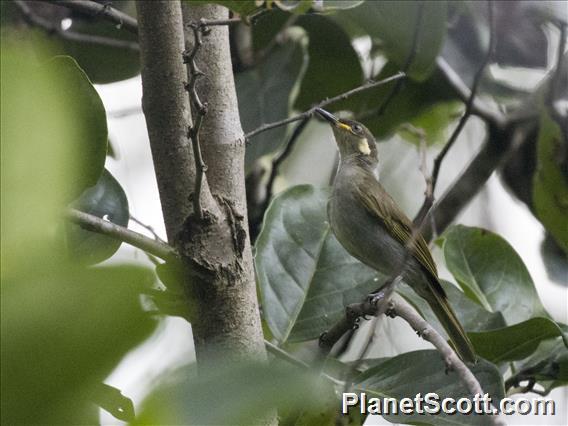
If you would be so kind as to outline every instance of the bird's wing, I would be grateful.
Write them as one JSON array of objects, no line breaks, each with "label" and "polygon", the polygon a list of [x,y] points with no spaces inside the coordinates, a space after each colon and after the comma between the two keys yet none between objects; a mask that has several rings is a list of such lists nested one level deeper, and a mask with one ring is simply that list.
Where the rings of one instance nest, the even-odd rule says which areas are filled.
[{"label": "bird's wing", "polygon": [[[412,237],[413,231],[413,227],[411,222],[408,218],[400,209],[392,198],[374,178],[368,177],[362,185],[358,185],[356,188],[360,200],[369,213],[383,223],[386,228],[392,230],[392,236],[396,238],[404,247]],[[417,235],[413,245],[410,249],[419,262],[432,276],[437,282],[437,270],[431,254],[427,245],[422,235]]]}]

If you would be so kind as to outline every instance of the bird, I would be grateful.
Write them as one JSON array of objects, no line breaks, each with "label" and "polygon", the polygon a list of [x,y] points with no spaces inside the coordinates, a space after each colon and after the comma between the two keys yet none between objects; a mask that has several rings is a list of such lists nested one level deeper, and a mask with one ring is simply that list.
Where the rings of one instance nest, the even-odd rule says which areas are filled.
[{"label": "bird", "polygon": [[379,161],[375,138],[363,124],[349,119],[338,118],[322,108],[315,108],[316,113],[331,125],[339,153],[339,164],[327,206],[327,213],[330,226],[335,236],[348,253],[366,265],[384,274],[390,275],[400,270],[404,281],[421,297],[426,301],[446,331],[458,356],[465,362],[476,363],[476,356],[472,345],[450,304],[443,288],[440,283],[436,266],[426,242],[422,236],[414,231],[412,223],[379,182],[376,173]]}]

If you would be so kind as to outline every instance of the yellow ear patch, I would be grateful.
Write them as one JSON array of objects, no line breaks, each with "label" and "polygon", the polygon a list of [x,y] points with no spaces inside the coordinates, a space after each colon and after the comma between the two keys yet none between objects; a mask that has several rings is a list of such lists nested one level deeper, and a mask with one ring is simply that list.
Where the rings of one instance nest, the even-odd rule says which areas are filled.
[{"label": "yellow ear patch", "polygon": [[371,151],[367,138],[363,138],[358,141],[358,149],[362,154],[366,155],[370,155]]}]

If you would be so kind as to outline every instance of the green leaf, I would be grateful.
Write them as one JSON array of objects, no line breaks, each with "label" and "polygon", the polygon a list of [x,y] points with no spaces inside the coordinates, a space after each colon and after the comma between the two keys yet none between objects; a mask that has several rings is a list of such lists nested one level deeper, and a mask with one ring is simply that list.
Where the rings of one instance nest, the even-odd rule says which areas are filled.
[{"label": "green leaf", "polygon": [[[75,153],[78,157],[73,170],[77,186],[80,190],[73,198],[77,196],[85,189],[96,184],[103,171],[106,158],[108,135],[105,109],[101,99],[85,73],[73,58],[66,56],[57,56],[43,66],[44,72],[57,75],[64,83],[58,96],[74,110],[74,119],[79,120],[81,133],[77,136]],[[33,102],[33,98],[28,101]]]},{"label": "green leaf", "polygon": [[305,370],[276,361],[272,365],[236,362],[230,362],[212,369],[200,363],[198,375],[194,364],[185,366],[174,371],[165,377],[162,382],[143,403],[141,411],[134,424],[146,425],[153,424],[217,425],[222,424],[266,424],[262,419],[266,416],[273,415],[277,406],[279,414],[301,409],[309,413],[319,410],[324,406],[329,384],[318,379],[317,375],[310,374]]},{"label": "green leaf", "polygon": [[2,281],[1,361],[2,365],[2,424],[38,423],[59,424],[65,423],[80,424],[92,423],[91,417],[86,417],[95,392],[99,385],[112,371],[125,354],[148,337],[155,327],[155,321],[143,311],[139,299],[141,292],[153,283],[153,276],[148,270],[130,267],[113,267],[90,269],[79,268],[64,264],[38,268],[26,276],[22,274]]},{"label": "green leaf", "polygon": [[46,255],[51,259],[64,253],[60,244],[61,239],[56,230],[63,210],[70,201],[76,198],[88,187],[96,183],[103,169],[106,151],[107,134],[105,113],[102,103],[95,90],[72,58],[59,57],[42,66],[37,65],[35,57],[50,57],[52,51],[40,42],[36,43],[33,53],[29,45],[3,38],[1,86],[2,200],[2,273],[15,274],[37,268],[37,262],[43,262]]},{"label": "green leaf", "polygon": [[[408,398],[414,400],[417,394],[424,396],[429,393],[436,393],[442,399],[450,396],[456,400],[462,397],[471,398],[470,392],[466,389],[454,371],[447,371],[444,362],[436,350],[422,350],[407,353],[388,359],[367,370],[356,379],[356,388],[367,393],[367,399],[374,397],[383,398],[388,397],[397,399]],[[484,416],[472,415],[466,416],[458,413],[450,415],[440,412],[439,414],[385,415],[385,419],[393,423],[449,425],[464,424],[472,425],[476,424],[483,425],[487,424],[487,420]],[[494,403],[504,397],[504,392],[502,378],[496,366],[484,360],[480,361],[470,369],[479,381],[483,390],[491,396]]]},{"label": "green leaf", "polygon": [[[315,15],[306,15],[299,18],[296,24],[300,26],[306,30],[309,38],[309,45],[308,50],[310,59],[295,106],[299,110],[305,110],[324,99],[332,97],[363,84],[363,70],[358,56],[351,43],[350,39],[338,25],[327,17]],[[348,99],[334,104],[334,109],[352,109],[356,105]]]},{"label": "green leaf", "polygon": [[546,393],[557,387],[568,385],[568,350],[563,340],[559,338],[552,340],[546,340],[541,342],[537,350],[528,358],[515,364],[516,370],[516,376],[522,380],[534,379],[544,388]]},{"label": "green leaf", "polygon": [[[96,185],[84,191],[80,198],[72,203],[72,207],[124,227],[128,227],[129,217],[129,209],[128,202],[125,192],[113,176],[105,169]],[[122,242],[116,239],[83,229],[79,225],[68,223],[66,227],[66,244],[71,258],[83,264],[94,264],[99,263],[111,257],[118,249]]]},{"label": "green leaf", "polygon": [[422,17],[417,38],[416,54],[407,74],[413,79],[422,81],[429,77],[435,68],[435,62],[443,44],[446,33],[447,5],[445,1],[430,2],[392,1],[369,1],[356,8],[342,11],[334,16],[342,25],[359,27],[369,34],[374,42],[382,45],[389,60],[393,61],[399,68],[403,68],[411,54],[419,14],[422,13]]},{"label": "green leaf", "polygon": [[544,109],[540,117],[539,134],[537,145],[537,167],[533,182],[533,202],[535,213],[538,218],[566,253],[568,253],[568,176],[565,170],[566,166],[565,161],[566,156],[562,150],[566,151],[566,142],[563,137],[559,124],[554,121]]},{"label": "green leaf", "polygon": [[[468,334],[477,354],[478,355],[492,362],[497,363],[508,361],[520,360],[527,357],[533,353],[541,342],[545,340],[560,336],[564,337],[562,331],[556,323],[547,318],[533,318],[526,321],[508,327],[482,332]],[[568,348],[568,339],[566,339],[566,344]]]},{"label": "green leaf", "polygon": [[[289,116],[293,104],[298,94],[299,87],[307,66],[308,60],[307,50],[308,40],[305,32],[301,28],[294,27],[287,29],[283,36],[283,43],[275,47],[262,62],[256,68],[237,74],[235,80],[242,125],[245,132],[249,132],[264,124],[284,119]],[[284,144],[287,131],[285,125],[281,127],[266,131],[252,138],[247,146],[245,160],[247,168],[251,166],[257,159],[265,155],[274,153]]]},{"label": "green leaf", "polygon": [[[504,327],[506,324],[500,312],[490,312],[469,298],[454,285],[442,279],[440,282],[448,298],[449,302],[465,330],[469,332],[474,331],[484,331]],[[442,335],[447,335],[426,301],[420,297],[405,283],[401,283],[397,288],[397,292],[400,294],[414,306],[429,324],[433,325]]]},{"label": "green leaf", "polygon": [[[440,141],[440,135],[443,135],[447,128],[455,119],[454,103],[457,99],[452,89],[440,72],[436,70],[429,78],[421,82],[406,80],[398,93],[389,103],[382,115],[377,115],[377,110],[390,95],[393,88],[394,82],[369,90],[362,94],[354,96],[352,101],[356,106],[356,115],[361,115],[365,117],[362,121],[371,131],[377,139],[384,139],[400,129],[403,124],[408,123],[417,128],[421,128],[425,133],[426,140],[430,145]],[[398,67],[393,63],[388,63],[374,80],[380,80],[396,74]],[[429,115],[436,111],[434,117]]]},{"label": "green leaf", "polygon": [[447,266],[468,297],[470,297],[492,312],[501,312],[508,324],[515,324],[536,316],[549,317],[544,308],[535,289],[534,284],[526,267],[519,256],[509,244],[498,235],[483,229],[458,225],[452,227],[447,231],[444,246],[444,254]]},{"label": "green leaf", "polygon": [[[307,68],[295,106],[299,110],[305,110],[323,99],[334,96],[360,85],[363,81],[363,71],[359,57],[348,36],[339,25],[327,16],[310,14],[297,17],[294,25],[300,26],[307,32],[309,40],[308,53],[310,59]],[[293,15],[280,11],[272,11],[269,19],[261,19],[253,27],[253,42],[256,54],[261,54],[266,47],[282,29],[286,22]],[[350,109],[357,105],[348,99],[333,105],[338,109]]]},{"label": "green leaf", "polygon": [[366,294],[378,287],[381,281],[377,272],[365,266],[348,254],[334,237],[327,220],[326,207],[329,191],[306,185],[300,185],[287,190],[274,199],[266,214],[261,232],[257,240],[255,262],[263,309],[264,317],[274,336],[279,342],[307,340],[315,338],[343,315],[346,304],[362,300]]}]

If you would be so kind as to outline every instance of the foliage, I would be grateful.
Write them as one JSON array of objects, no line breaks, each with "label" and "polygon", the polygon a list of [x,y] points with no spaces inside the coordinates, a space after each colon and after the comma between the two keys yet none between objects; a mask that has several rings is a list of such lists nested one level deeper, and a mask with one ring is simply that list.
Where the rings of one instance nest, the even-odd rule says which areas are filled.
[{"label": "foliage", "polygon": [[[131,212],[125,190],[104,166],[109,149],[105,108],[93,84],[121,81],[140,73],[137,48],[110,47],[58,38],[56,33],[22,26],[20,13],[13,3],[2,2],[1,136],[2,142],[2,326],[2,423],[98,423],[98,406],[131,424],[211,424],[231,422],[252,423],[277,407],[282,424],[335,424],[345,380],[372,396],[403,398],[433,392],[459,399],[467,393],[454,371],[446,372],[444,362],[434,350],[413,351],[352,364],[331,357],[321,371],[309,366],[318,355],[316,339],[345,315],[346,305],[362,301],[387,279],[349,255],[332,233],[326,211],[330,188],[304,184],[292,187],[272,161],[286,150],[292,133],[287,125],[259,133],[246,142],[247,193],[267,194],[268,200],[248,200],[249,208],[265,214],[253,251],[265,338],[296,358],[294,365],[270,355],[270,364],[214,362],[209,366],[184,365],[164,375],[136,411],[129,396],[103,382],[128,352],[146,340],[157,326],[148,309],[193,320],[200,310],[180,285],[185,269],[174,263],[161,263],[152,270],[122,264],[115,255],[121,242],[64,221],[63,212],[70,206],[127,228]],[[464,107],[455,79],[467,92],[488,48],[489,26],[485,2],[395,2],[388,1],[248,0],[244,1],[191,1],[192,5],[215,3],[227,7],[246,22],[239,26],[250,37],[238,38],[235,24],[231,28],[236,90],[244,133],[298,113],[371,80],[379,81],[405,68],[409,78],[358,93],[326,107],[364,122],[380,143],[424,145],[433,156],[446,141]],[[441,260],[453,278],[440,282],[481,359],[471,370],[486,391],[497,400],[531,382],[545,393],[568,383],[568,327],[556,321],[544,307],[526,264],[502,236],[482,228],[455,224],[440,236]],[[566,11],[538,2],[523,2],[509,6],[495,5],[497,47],[476,97],[490,114],[499,114],[523,147],[502,157],[519,185],[510,188],[542,224],[558,254],[559,271],[568,271],[568,183],[565,118],[555,106],[568,98],[563,78],[555,94],[554,64],[546,58],[553,44],[542,28],[566,24]],[[53,5],[29,3],[32,11],[59,28],[70,18],[70,31],[136,43],[136,36],[102,19]],[[384,417],[395,423],[446,424],[486,424],[483,416],[392,416]],[[543,77],[541,87],[524,87],[498,75],[497,66],[537,72],[545,67],[554,70]],[[444,331],[426,302],[403,282],[395,290],[443,335]],[[328,129],[316,126],[296,149],[329,138]],[[422,188],[409,188],[409,182],[399,182],[394,198],[403,192],[421,195]],[[335,166],[321,165],[319,155],[306,160],[333,176]],[[133,1],[112,2],[125,13],[134,14]],[[490,130],[501,125],[481,116],[480,126]],[[272,169],[279,180],[274,188],[264,186]],[[351,416],[349,424],[361,424],[365,418]],[[401,167],[399,158],[390,158],[390,167]],[[245,62],[239,55],[246,49],[252,58]],[[394,344],[381,335],[379,345]],[[543,100],[550,90],[556,98]],[[551,256],[543,250],[545,264]]]}]

